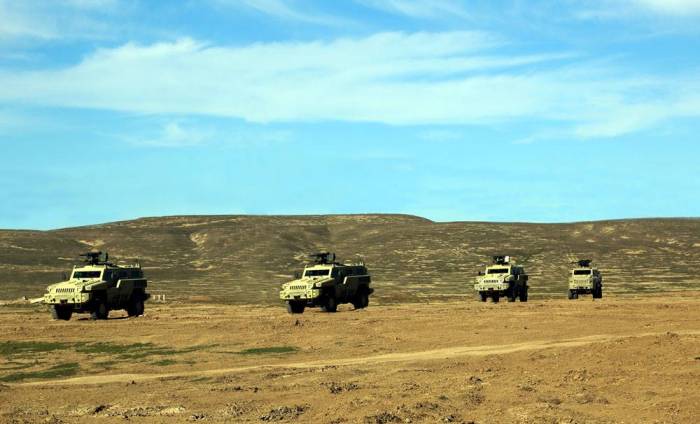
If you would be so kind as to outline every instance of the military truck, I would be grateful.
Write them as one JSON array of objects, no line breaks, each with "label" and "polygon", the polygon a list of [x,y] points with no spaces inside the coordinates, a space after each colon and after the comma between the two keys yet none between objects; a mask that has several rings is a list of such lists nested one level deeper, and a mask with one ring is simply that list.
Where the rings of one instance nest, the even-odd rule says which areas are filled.
[{"label": "military truck", "polygon": [[573,300],[578,298],[580,294],[591,294],[593,299],[597,299],[602,298],[602,276],[599,270],[591,266],[592,260],[588,259],[583,259],[573,263],[577,265],[570,271],[569,282],[568,299]]},{"label": "military truck", "polygon": [[70,320],[73,313],[90,313],[91,318],[96,320],[107,319],[111,310],[125,309],[130,317],[142,315],[144,311],[144,303],[150,296],[146,291],[147,283],[139,263],[131,265],[117,265],[109,261],[109,253],[95,252],[89,252],[81,255],[84,259],[84,264],[74,267],[70,277],[64,281],[49,286],[42,301],[49,306],[53,318],[59,320]]},{"label": "military truck", "polygon": [[355,264],[345,264],[337,262],[335,254],[327,251],[310,255],[313,262],[305,267],[302,273],[295,276],[295,280],[283,284],[280,294],[280,299],[286,302],[288,312],[294,314],[303,313],[306,307],[320,307],[323,312],[336,312],[338,304],[352,303],[355,309],[367,308],[369,301],[369,296],[375,291],[370,286],[371,278],[367,269],[363,262]]},{"label": "military truck", "polygon": [[490,297],[494,303],[498,303],[501,297],[507,297],[509,302],[514,302],[517,298],[522,302],[527,302],[528,296],[528,276],[525,272],[523,267],[511,263],[511,256],[503,255],[493,256],[493,264],[486,267],[485,272],[481,270],[475,280],[474,289],[478,294],[481,301],[484,302]]}]

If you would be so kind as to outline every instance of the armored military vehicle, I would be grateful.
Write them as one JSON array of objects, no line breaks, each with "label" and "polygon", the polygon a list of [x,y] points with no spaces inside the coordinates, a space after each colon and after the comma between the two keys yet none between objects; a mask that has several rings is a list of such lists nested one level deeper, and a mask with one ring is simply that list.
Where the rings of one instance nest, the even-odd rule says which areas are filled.
[{"label": "armored military vehicle", "polygon": [[43,299],[45,304],[49,305],[52,317],[61,320],[69,320],[74,312],[79,313],[90,313],[92,319],[107,319],[110,310],[124,309],[131,316],[138,316],[144,313],[144,303],[150,296],[146,291],[147,281],[144,277],[140,264],[126,265],[117,265],[110,262],[108,254],[100,252],[89,252],[79,256],[84,257],[84,264],[74,267],[69,279],[49,286]]},{"label": "armored military vehicle", "polygon": [[478,294],[481,301],[485,302],[490,297],[494,303],[498,302],[501,296],[505,296],[510,303],[518,299],[522,302],[526,302],[528,298],[528,276],[522,267],[511,263],[511,258],[508,256],[493,256],[493,264],[486,267],[485,273],[481,270],[475,280],[474,289]]},{"label": "armored military vehicle", "polygon": [[284,284],[280,292],[280,299],[286,301],[288,313],[303,313],[306,307],[320,307],[323,312],[336,312],[338,304],[352,303],[356,310],[367,307],[369,303],[369,295],[373,293],[374,289],[370,287],[371,278],[364,263],[352,264],[337,263],[335,253],[323,252],[310,255],[314,262],[305,267],[302,274],[294,280]]},{"label": "armored military vehicle", "polygon": [[568,299],[577,299],[580,294],[591,294],[594,299],[602,298],[602,276],[599,270],[591,266],[592,260],[588,259],[585,259],[574,262],[575,266],[571,271],[569,277],[569,282]]}]

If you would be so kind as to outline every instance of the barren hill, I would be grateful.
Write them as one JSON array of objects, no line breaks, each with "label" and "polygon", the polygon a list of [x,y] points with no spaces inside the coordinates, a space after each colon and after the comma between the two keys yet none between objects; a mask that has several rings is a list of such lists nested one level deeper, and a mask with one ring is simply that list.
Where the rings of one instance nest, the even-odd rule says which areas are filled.
[{"label": "barren hill", "polygon": [[46,285],[60,279],[60,273],[69,271],[79,254],[89,249],[107,250],[116,259],[139,258],[152,282],[151,291],[165,294],[172,299],[220,301],[238,303],[275,303],[279,285],[303,265],[306,253],[332,249],[343,259],[364,258],[373,273],[377,300],[383,302],[421,301],[472,296],[471,283],[476,272],[495,254],[511,254],[531,275],[532,296],[562,296],[566,289],[567,268],[575,257],[591,257],[604,272],[606,293],[620,293],[700,289],[700,219],[651,219],[549,224],[460,222],[439,223],[418,217],[403,215],[331,215],[327,216],[185,216],[150,218],[50,231],[0,230],[0,297],[5,299],[41,295]]}]

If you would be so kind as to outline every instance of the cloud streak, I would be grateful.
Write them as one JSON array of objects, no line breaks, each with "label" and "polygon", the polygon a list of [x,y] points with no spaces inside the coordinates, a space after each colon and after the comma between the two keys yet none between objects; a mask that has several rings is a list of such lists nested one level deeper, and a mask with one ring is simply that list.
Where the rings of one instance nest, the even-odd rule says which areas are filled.
[{"label": "cloud streak", "polygon": [[115,13],[120,9],[119,0],[58,0],[50,2],[31,0],[18,1],[0,0],[0,42],[22,39],[45,41],[70,38],[102,38],[110,36],[110,30],[115,30],[106,17]]},{"label": "cloud streak", "polygon": [[454,0],[433,0],[429,1],[425,0],[358,0],[358,3],[374,8],[388,12],[403,15],[414,18],[431,19],[448,17],[467,18],[471,17],[469,11],[465,8],[464,4]]},{"label": "cloud streak", "polygon": [[323,13],[314,8],[300,8],[294,2],[282,0],[214,0],[218,5],[230,8],[247,9],[252,10],[261,14],[281,20],[326,26],[340,26],[353,24],[349,21],[339,17]]},{"label": "cloud streak", "polygon": [[639,7],[645,8],[660,13],[679,16],[700,15],[700,1],[696,0],[631,0],[631,3]]},{"label": "cloud streak", "polygon": [[[361,38],[340,38],[332,41],[260,43],[239,47],[214,46],[188,39],[147,45],[129,43],[116,48],[99,50],[75,65],[57,70],[1,72],[0,77],[0,102],[33,105],[100,109],[159,115],[205,115],[238,118],[257,123],[330,121],[373,122],[395,125],[450,124],[487,125],[537,119],[568,125],[573,137],[610,137],[636,131],[676,117],[698,116],[698,110],[693,108],[700,98],[700,83],[696,80],[671,81],[620,75],[590,64],[577,56],[568,54],[515,55],[504,53],[504,41],[488,33],[470,32],[408,33],[388,32]],[[172,128],[159,139],[177,143],[177,131]]]}]

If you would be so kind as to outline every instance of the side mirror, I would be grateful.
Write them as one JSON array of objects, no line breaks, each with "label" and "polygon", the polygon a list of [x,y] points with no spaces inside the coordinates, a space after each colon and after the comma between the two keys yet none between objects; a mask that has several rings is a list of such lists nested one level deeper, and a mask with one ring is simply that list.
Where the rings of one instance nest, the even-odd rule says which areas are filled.
[{"label": "side mirror", "polygon": [[67,281],[68,279],[68,278],[65,272],[62,272],[61,276],[62,278],[61,282],[62,281]]},{"label": "side mirror", "polygon": [[297,272],[294,273],[293,276],[294,279],[300,279],[301,277],[301,273],[297,271]]},{"label": "side mirror", "polygon": [[483,271],[479,271],[478,274],[479,276],[483,276],[484,274],[484,272]]}]

